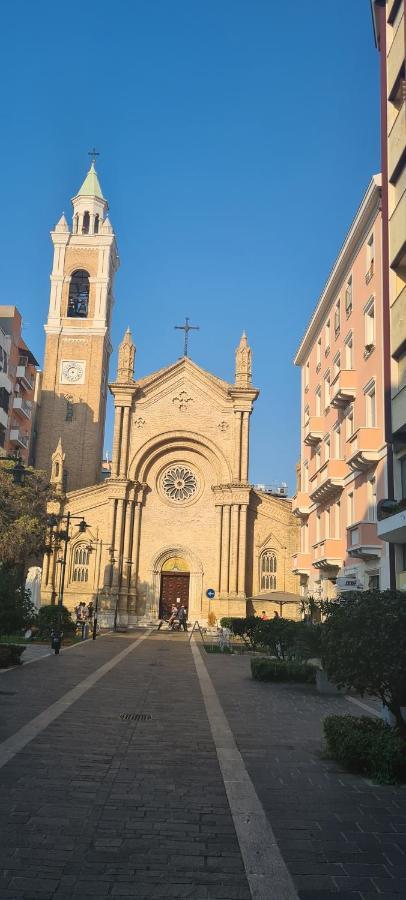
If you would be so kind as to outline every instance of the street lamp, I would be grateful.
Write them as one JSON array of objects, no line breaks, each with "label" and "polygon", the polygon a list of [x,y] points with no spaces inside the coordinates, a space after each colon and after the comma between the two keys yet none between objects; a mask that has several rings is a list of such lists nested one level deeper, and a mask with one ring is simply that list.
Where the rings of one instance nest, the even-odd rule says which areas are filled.
[{"label": "street lamp", "polygon": [[96,640],[97,633],[98,615],[99,589],[100,567],[101,563],[102,547],[102,541],[98,539],[98,529],[96,539],[91,542],[86,548],[89,553],[93,552],[93,545],[100,548],[98,559],[97,571],[96,578],[96,592],[94,612],[93,620],[92,639]]},{"label": "street lamp", "polygon": [[57,561],[61,563],[61,574],[59,584],[56,626],[53,642],[55,653],[59,653],[61,641],[61,633],[62,611],[66,566],[68,544],[70,539],[69,534],[69,528],[72,520],[79,520],[79,532],[83,533],[88,529],[88,525],[82,516],[72,516],[69,511],[66,515],[49,514],[47,521],[49,528],[55,527],[61,523],[66,523],[65,530],[59,530],[56,534],[56,539],[64,544],[64,550],[62,559]]},{"label": "street lamp", "polygon": [[17,448],[13,454],[1,458],[15,463],[11,469],[6,469],[5,471],[12,475],[13,483],[18,486],[22,486],[24,484],[26,475],[30,476],[33,474],[27,471],[21,456],[20,450]]}]

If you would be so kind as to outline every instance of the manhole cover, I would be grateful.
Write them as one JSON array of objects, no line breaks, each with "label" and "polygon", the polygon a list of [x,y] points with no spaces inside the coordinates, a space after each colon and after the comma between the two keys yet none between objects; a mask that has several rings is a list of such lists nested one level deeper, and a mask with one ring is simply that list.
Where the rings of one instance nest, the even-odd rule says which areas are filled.
[{"label": "manhole cover", "polygon": [[146,714],[124,713],[120,713],[120,719],[124,721],[148,721],[152,719],[152,714]]}]

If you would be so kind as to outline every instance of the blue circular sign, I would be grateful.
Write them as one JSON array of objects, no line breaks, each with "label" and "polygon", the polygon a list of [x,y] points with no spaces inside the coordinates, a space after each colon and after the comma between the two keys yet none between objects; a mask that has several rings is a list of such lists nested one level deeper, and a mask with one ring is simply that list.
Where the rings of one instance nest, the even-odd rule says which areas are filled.
[{"label": "blue circular sign", "polygon": [[215,590],[210,588],[206,591],[206,595],[209,599],[213,599],[215,596]]}]

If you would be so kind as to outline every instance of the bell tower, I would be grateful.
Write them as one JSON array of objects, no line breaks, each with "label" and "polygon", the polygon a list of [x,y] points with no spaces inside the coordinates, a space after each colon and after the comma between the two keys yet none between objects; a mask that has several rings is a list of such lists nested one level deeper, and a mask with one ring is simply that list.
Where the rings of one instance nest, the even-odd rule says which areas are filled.
[{"label": "bell tower", "polygon": [[71,491],[99,482],[102,461],[109,360],[111,351],[110,326],[113,301],[113,279],[120,264],[114,232],[108,217],[108,204],[102,192],[93,160],[83,183],[73,200],[72,229],[63,214],[51,234],[54,250],[48,318],[45,326],[46,340],[40,408],[36,439],[35,465],[51,474],[52,456],[60,439],[64,451],[64,489]]}]

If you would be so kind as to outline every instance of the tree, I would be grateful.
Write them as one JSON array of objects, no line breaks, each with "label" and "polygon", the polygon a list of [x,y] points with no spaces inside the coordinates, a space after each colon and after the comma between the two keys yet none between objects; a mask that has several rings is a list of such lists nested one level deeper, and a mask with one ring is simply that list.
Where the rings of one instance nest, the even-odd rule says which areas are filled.
[{"label": "tree", "polygon": [[13,465],[11,461],[2,460],[0,464],[0,562],[5,568],[17,566],[24,570],[30,558],[37,558],[43,553],[45,541],[46,527],[46,508],[48,500],[52,498],[52,490],[44,472],[28,468],[24,484],[20,485],[14,484],[12,474]]},{"label": "tree", "polygon": [[36,610],[30,599],[29,592],[22,589],[18,582],[16,573],[12,570],[6,570],[0,569],[0,635],[6,635],[18,632],[34,623],[36,618]]},{"label": "tree", "polygon": [[393,714],[400,730],[406,735],[406,724],[402,719],[401,707],[406,706],[406,593],[394,591],[345,592],[338,600],[326,603],[323,609],[326,616],[322,634],[322,653],[323,663],[329,677],[340,687],[353,688],[362,695],[366,693],[380,698]]}]

